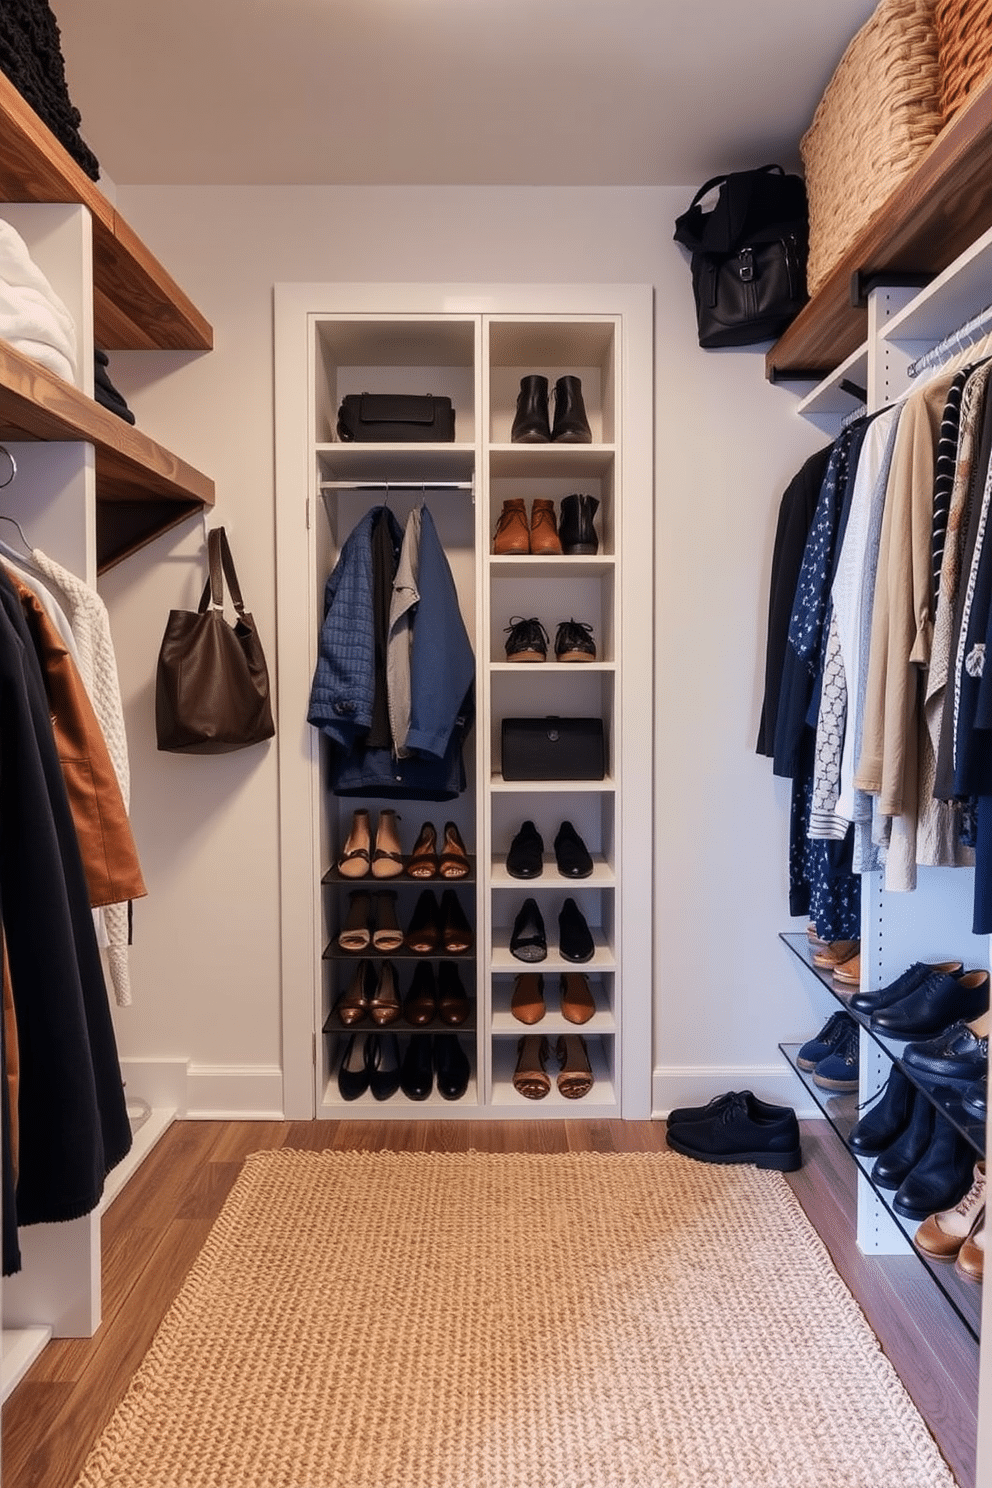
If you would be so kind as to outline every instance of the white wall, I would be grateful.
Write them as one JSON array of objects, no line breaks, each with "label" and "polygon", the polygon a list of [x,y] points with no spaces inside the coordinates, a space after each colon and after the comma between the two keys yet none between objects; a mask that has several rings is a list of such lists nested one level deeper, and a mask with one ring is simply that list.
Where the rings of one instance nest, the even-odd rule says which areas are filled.
[{"label": "white wall", "polygon": [[[274,660],[275,638],[271,289],[274,282],[298,280],[651,282],[656,286],[656,677],[657,755],[655,1017],[655,1109],[743,1084],[797,1101],[801,1093],[783,1067],[775,1044],[815,1032],[825,1012],[774,937],[787,920],[787,788],[753,752],[760,703],[769,563],[779,496],[793,473],[822,439],[795,417],[791,392],[765,383],[761,348],[704,354],[696,344],[688,267],[671,239],[673,219],[692,196],[687,189],[279,188],[126,188],[119,208],[215,326],[216,350],[205,356],[116,354],[109,370],[147,431],[216,479],[216,520],[228,527],[244,592]],[[115,628],[132,752],[134,822],[151,895],[135,909],[134,1006],[117,1014],[123,1056],[188,1058],[201,1073],[193,1107],[237,1106],[235,1091],[261,1088],[280,1063],[276,744],[221,758],[181,758],[156,753],[153,716],[154,662],[168,609],[196,601],[202,581],[202,524],[192,521],[112,571],[101,583]],[[254,1087],[238,1072],[261,1074]]]}]

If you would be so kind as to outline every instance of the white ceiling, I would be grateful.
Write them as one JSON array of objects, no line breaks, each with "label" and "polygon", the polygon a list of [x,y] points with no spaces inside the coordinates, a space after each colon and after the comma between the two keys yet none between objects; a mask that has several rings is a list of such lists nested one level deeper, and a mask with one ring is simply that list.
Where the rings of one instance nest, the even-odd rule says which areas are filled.
[{"label": "white ceiling", "polygon": [[710,174],[776,160],[796,166],[798,141],[847,43],[876,6],[872,0],[430,0],[50,0],[60,26],[70,96],[82,115],[81,133],[117,184],[370,184],[645,185],[698,183]]}]

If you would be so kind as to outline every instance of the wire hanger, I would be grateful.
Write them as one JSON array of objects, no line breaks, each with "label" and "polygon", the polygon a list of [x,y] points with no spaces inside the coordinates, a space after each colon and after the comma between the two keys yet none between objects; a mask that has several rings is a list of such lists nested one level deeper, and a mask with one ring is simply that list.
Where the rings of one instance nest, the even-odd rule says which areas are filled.
[{"label": "wire hanger", "polygon": [[920,372],[968,350],[987,335],[992,319],[992,305],[991,303],[949,334],[907,367],[907,376],[916,377]]},{"label": "wire hanger", "polygon": [[[17,469],[14,457],[4,445],[0,444],[0,452],[9,461],[10,470],[9,474],[5,480],[0,481],[0,490],[10,486],[16,477]],[[0,513],[0,520],[11,523],[17,531],[25,548],[28,552],[32,552],[32,547],[25,535],[19,523],[14,517],[4,513]]]}]

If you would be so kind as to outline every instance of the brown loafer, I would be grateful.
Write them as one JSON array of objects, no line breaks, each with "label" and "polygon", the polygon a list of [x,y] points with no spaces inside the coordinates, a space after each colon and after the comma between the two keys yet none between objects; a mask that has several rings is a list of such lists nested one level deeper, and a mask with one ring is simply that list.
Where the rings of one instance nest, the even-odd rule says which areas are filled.
[{"label": "brown loafer", "polygon": [[842,986],[860,988],[860,953],[856,954],[833,969],[832,980]]},{"label": "brown loafer", "polygon": [[566,1020],[574,1024],[584,1024],[592,1018],[596,1010],[587,977],[583,974],[575,973],[562,973],[560,977],[561,1001],[561,1013]]},{"label": "brown loafer", "polygon": [[832,942],[814,952],[813,963],[818,967],[831,970],[849,960],[860,951],[860,940],[841,940]]},{"label": "brown loafer", "polygon": [[537,972],[517,975],[511,1000],[511,1013],[520,1022],[530,1025],[535,1024],[543,1019],[546,1009],[543,991],[544,985],[543,975]]}]

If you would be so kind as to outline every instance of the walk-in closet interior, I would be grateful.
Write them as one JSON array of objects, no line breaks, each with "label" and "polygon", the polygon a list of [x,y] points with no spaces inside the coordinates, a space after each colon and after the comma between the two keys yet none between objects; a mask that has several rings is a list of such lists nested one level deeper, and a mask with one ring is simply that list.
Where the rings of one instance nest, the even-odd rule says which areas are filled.
[{"label": "walk-in closet interior", "polygon": [[[675,223],[706,179],[775,162],[811,179],[812,119],[852,41],[881,11],[946,16],[951,0],[840,0],[812,15],[783,0],[763,0],[746,15],[722,0],[690,17],[648,0],[608,7],[370,0],[269,8],[121,0],[29,0],[55,21],[73,112],[50,113],[0,33],[0,289],[41,284],[74,329],[74,364],[13,335],[0,296],[0,568],[22,582],[58,571],[80,612],[106,617],[100,706],[140,872],[126,891],[90,897],[107,994],[99,1013],[74,1011],[93,1090],[72,1091],[73,1060],[23,1043],[21,1143],[42,1169],[40,1222],[19,1223],[13,1178],[4,1181],[3,1401],[14,1403],[55,1338],[91,1339],[101,1327],[101,1217],[175,1122],[665,1122],[669,1111],[742,1089],[795,1112],[818,1152],[819,1208],[830,1253],[868,1260],[865,1310],[891,1356],[915,1360],[905,1383],[962,1488],[992,1488],[992,1370],[982,1358],[982,1282],[918,1249],[915,1229],[850,1136],[895,1072],[972,1167],[985,1159],[985,1121],[904,1061],[906,1042],[850,1003],[851,989],[883,989],[918,962],[990,971],[981,835],[950,862],[893,838],[886,857],[863,836],[856,895],[824,941],[850,941],[861,979],[845,985],[807,929],[820,902],[797,891],[793,831],[799,787],[762,736],[783,498],[799,474],[954,370],[988,354],[992,295],[992,9],[961,0],[960,56],[979,59],[965,95],[942,99],[936,70],[931,128],[863,213],[782,334],[713,350],[700,346],[688,252],[673,241]],[[156,730],[156,663],[169,612],[196,610],[204,592],[208,530],[223,525],[267,662],[276,732],[272,740],[219,754],[162,750]],[[30,1121],[53,1122],[101,1122],[110,1169],[101,1193],[61,1204]],[[437,437],[353,437],[342,409],[376,397],[451,403],[453,426]],[[852,1077],[828,1088],[800,1052],[836,1012],[847,1020]],[[405,666],[405,715],[381,711],[367,739],[353,657],[370,671]],[[7,924],[18,891],[16,839],[0,822],[0,882],[12,970],[52,950]],[[583,405],[570,434],[519,438],[521,399],[536,380],[551,424],[578,387]],[[371,615],[373,575],[387,561],[411,576],[409,607]],[[547,761],[575,722],[603,748],[600,761],[569,771]],[[878,127],[871,100],[852,105],[852,158]],[[108,1036],[123,1080],[123,1112],[104,1093]],[[514,871],[513,847],[531,831],[540,871]],[[576,835],[592,866],[573,873],[555,843]],[[541,546],[537,512],[561,532],[582,513],[582,532]],[[901,618],[933,634],[928,606]],[[521,1010],[537,995],[547,1006],[532,1027]],[[0,803],[11,787],[0,736]],[[424,745],[423,695],[437,733]],[[361,1062],[385,1059],[376,1087]]]}]

